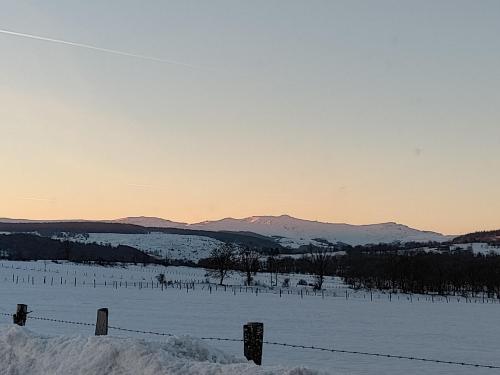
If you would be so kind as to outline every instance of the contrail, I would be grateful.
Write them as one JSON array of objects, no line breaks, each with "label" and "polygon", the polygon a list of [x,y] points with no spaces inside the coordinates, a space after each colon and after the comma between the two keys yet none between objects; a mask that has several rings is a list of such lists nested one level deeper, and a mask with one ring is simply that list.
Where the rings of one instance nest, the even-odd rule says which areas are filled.
[{"label": "contrail", "polygon": [[47,202],[51,202],[54,200],[46,198],[32,197],[22,197],[19,199],[33,201]]},{"label": "contrail", "polygon": [[127,184],[126,186],[132,187],[135,188],[142,188],[153,189],[158,188],[157,186],[144,184]]},{"label": "contrail", "polygon": [[109,53],[124,56],[142,59],[156,62],[165,63],[182,66],[195,69],[199,69],[199,67],[185,63],[177,61],[158,58],[151,56],[143,55],[121,51],[112,49],[104,48],[86,44],[74,42],[70,41],[39,36],[31,34],[21,33],[8,30],[0,29],[0,33],[14,36],[38,40],[66,45],[93,50],[101,52]]}]

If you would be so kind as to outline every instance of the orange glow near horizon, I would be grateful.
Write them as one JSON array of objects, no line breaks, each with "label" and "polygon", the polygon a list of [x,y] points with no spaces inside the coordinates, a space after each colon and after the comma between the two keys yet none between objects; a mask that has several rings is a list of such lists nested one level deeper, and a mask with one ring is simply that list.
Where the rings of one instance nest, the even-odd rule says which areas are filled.
[{"label": "orange glow near horizon", "polygon": [[[278,151],[273,143],[262,143],[257,154],[237,152],[239,147],[246,147],[239,139],[232,139],[237,145],[227,145],[226,141],[208,136],[204,139],[209,147],[199,141],[178,137],[172,142],[165,140],[165,148],[149,147],[150,140],[134,128],[115,138],[123,120],[100,114],[85,113],[66,103],[36,100],[29,96],[16,96],[3,92],[0,98],[9,107],[10,127],[3,126],[3,133],[21,140],[17,145],[3,143],[3,160],[12,160],[2,165],[3,182],[0,187],[0,217],[35,219],[111,219],[129,216],[155,216],[188,223],[232,217],[240,218],[256,215],[278,215],[285,214],[304,219],[355,224],[367,224],[393,221],[419,229],[451,234],[498,228],[498,216],[488,200],[495,193],[493,185],[477,187],[474,180],[463,180],[452,171],[434,170],[432,157],[405,155],[392,165],[386,164],[386,155],[373,153],[369,162],[380,167],[370,169],[364,157],[354,154],[348,164],[322,147],[318,150],[309,147],[306,157],[298,156],[284,145]],[[463,192],[474,189],[485,194],[481,196]],[[32,107],[32,113],[24,113],[22,104]],[[87,118],[96,119],[91,128],[86,125]],[[406,168],[412,169],[413,178],[407,179]],[[92,143],[92,137],[100,136],[99,142]],[[212,147],[223,152],[210,153]],[[437,179],[443,184],[429,184]],[[455,189],[448,188],[456,182]],[[65,126],[71,121],[72,127]],[[196,149],[196,153],[186,152]]]}]

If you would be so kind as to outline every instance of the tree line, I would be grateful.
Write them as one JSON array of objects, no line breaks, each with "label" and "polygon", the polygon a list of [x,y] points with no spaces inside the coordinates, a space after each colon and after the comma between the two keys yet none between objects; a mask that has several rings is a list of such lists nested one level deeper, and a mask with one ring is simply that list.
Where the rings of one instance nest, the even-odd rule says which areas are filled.
[{"label": "tree line", "polygon": [[[314,289],[321,290],[326,276],[333,274],[334,270],[332,267],[334,258],[332,254],[331,250],[315,248],[311,247],[310,253],[298,259],[279,256],[278,252],[269,252],[265,255],[257,249],[253,249],[247,246],[240,246],[229,243],[225,243],[218,246],[212,250],[209,257],[198,262],[198,265],[209,270],[208,274],[218,280],[222,286],[226,277],[234,272],[244,275],[245,285],[252,285],[255,275],[259,272],[267,272],[271,274],[271,286],[277,286],[277,276],[281,273],[308,273],[315,275],[315,280],[313,285]],[[276,280],[273,283],[273,274]]]},{"label": "tree line", "polygon": [[[198,261],[198,266],[209,269],[209,275],[218,279],[221,286],[229,274],[235,272],[244,276],[246,285],[251,285],[257,272],[267,272],[271,274],[271,286],[278,286],[277,275],[291,273],[314,275],[315,280],[313,285],[315,289],[321,290],[326,276],[339,276],[345,283],[354,288],[386,290],[394,292],[449,295],[484,295],[500,298],[500,256],[493,254],[474,254],[470,251],[445,252],[441,253],[405,252],[400,249],[383,249],[378,246],[348,249],[345,256],[336,256],[332,249],[311,247],[309,252],[299,257],[285,256],[274,253],[265,255],[247,247],[240,247],[230,244],[223,244],[212,251],[209,258]],[[276,280],[273,284],[273,274]]]},{"label": "tree line", "polygon": [[500,297],[500,256],[493,254],[474,254],[468,250],[450,253],[429,253],[421,252],[413,254],[404,254],[390,253],[377,255],[353,252],[337,260],[335,273],[342,278],[346,283],[354,288],[361,288],[400,291],[407,293],[434,293],[442,295],[458,294],[467,295],[479,295],[484,293],[491,297]]}]

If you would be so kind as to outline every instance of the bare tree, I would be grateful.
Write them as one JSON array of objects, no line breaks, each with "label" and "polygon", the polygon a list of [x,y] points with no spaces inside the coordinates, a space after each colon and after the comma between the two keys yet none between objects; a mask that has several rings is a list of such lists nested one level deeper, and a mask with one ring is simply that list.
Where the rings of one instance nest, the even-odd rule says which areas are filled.
[{"label": "bare tree", "polygon": [[[278,276],[279,270],[278,253],[276,252],[271,252],[268,256],[266,262],[266,266],[267,270],[270,274],[271,287],[274,286],[278,286]],[[275,279],[273,282],[273,275]]]},{"label": "bare tree", "polygon": [[231,273],[231,269],[234,267],[235,261],[235,250],[233,244],[225,243],[218,246],[211,251],[210,256],[207,260],[208,261],[208,265],[211,270],[209,272],[210,275],[219,279],[219,284],[223,286],[223,282],[227,275]]},{"label": "bare tree", "polygon": [[251,285],[253,278],[257,273],[260,269],[260,262],[261,254],[258,252],[247,247],[244,247],[239,250],[238,261],[240,270],[245,276],[245,285]]},{"label": "bare tree", "polygon": [[170,259],[168,250],[164,252],[166,253],[165,254],[163,258],[163,264],[166,268],[167,267],[171,265],[171,259]]},{"label": "bare tree", "polygon": [[72,256],[72,242],[68,240],[66,240],[62,242],[62,249],[64,253],[64,256],[66,260],[70,261]]},{"label": "bare tree", "polygon": [[315,280],[314,289],[318,290],[322,289],[325,277],[329,269],[333,262],[333,258],[332,254],[331,249],[326,248],[318,249],[314,249],[311,245],[310,250],[309,260],[311,267],[311,271],[315,276]]},{"label": "bare tree", "polygon": [[160,285],[166,285],[167,283],[166,277],[164,273],[161,273],[156,276],[156,278],[157,280]]}]

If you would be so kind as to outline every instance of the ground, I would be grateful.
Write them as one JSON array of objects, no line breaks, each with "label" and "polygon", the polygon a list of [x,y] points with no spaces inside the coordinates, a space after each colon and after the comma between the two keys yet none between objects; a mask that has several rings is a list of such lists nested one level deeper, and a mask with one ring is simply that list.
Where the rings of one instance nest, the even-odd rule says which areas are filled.
[{"label": "ground", "polygon": [[[110,325],[136,330],[163,332],[200,337],[242,338],[242,325],[252,320],[265,323],[265,340],[292,344],[440,359],[450,361],[498,364],[498,341],[500,327],[497,323],[500,306],[497,301],[477,299],[467,300],[457,297],[446,300],[436,298],[433,304],[428,297],[402,295],[374,294],[372,299],[369,292],[348,290],[336,279],[328,279],[324,296],[319,293],[315,296],[309,288],[301,291],[293,286],[290,294],[283,288],[281,298],[278,290],[234,288],[223,288],[195,283],[195,289],[156,288],[155,275],[166,270],[159,266],[115,268],[38,262],[2,262],[0,264],[0,312],[8,314],[13,312],[17,303],[27,303],[33,317],[46,317],[55,319],[94,323],[97,309],[103,307],[110,308]],[[264,364],[291,367],[303,366],[328,371],[333,374],[491,374],[496,370],[338,353],[264,345]],[[57,335],[93,335],[94,327],[28,319],[27,327],[38,334]],[[167,279],[197,282],[205,280],[205,270],[171,266],[166,273]],[[207,340],[209,344],[234,356],[243,357],[242,343]],[[110,330],[110,335],[117,337],[140,337],[152,342],[163,341],[163,337],[146,334]],[[238,285],[242,278],[234,274],[229,283]],[[269,282],[269,275],[263,275],[258,278],[261,283]],[[10,317],[1,315],[0,322],[10,324]],[[303,276],[291,275],[293,285]]]}]

